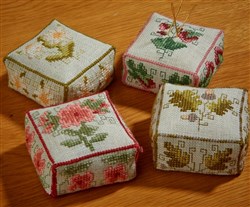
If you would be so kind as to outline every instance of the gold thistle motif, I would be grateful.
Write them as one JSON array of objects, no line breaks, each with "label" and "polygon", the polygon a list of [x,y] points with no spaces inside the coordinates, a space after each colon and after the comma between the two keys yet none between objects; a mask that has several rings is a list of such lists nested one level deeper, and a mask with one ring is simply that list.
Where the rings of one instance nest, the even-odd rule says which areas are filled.
[{"label": "gold thistle motif", "polygon": [[232,105],[232,101],[225,98],[219,97],[221,98],[218,98],[217,102],[218,103],[214,102],[209,103],[207,107],[211,110],[211,112],[217,113],[215,114],[222,116],[226,114],[224,113],[229,111],[227,110],[231,110],[233,109]]},{"label": "gold thistle motif", "polygon": [[168,150],[164,152],[165,155],[171,159],[168,161],[167,162],[170,167],[176,167],[181,168],[189,164],[190,160],[190,154],[186,153],[188,152],[183,152],[182,149],[179,148],[179,146],[175,146],[173,145],[169,142],[165,142],[164,145],[164,147]]}]

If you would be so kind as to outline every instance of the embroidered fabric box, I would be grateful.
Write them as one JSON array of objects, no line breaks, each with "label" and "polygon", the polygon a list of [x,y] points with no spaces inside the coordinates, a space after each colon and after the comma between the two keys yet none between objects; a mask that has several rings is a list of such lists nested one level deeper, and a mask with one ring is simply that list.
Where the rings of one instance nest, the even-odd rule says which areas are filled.
[{"label": "embroidered fabric box", "polygon": [[38,175],[46,192],[53,196],[60,195],[98,186],[131,180],[136,176],[136,162],[139,150],[139,145],[129,130],[124,123],[108,97],[107,91],[98,94],[53,107],[45,108],[28,112],[25,119],[26,131],[26,145],[30,154]]},{"label": "embroidered fabric box", "polygon": [[188,24],[183,25],[183,22],[177,22],[178,28],[178,34],[177,36],[175,27],[171,27],[173,20],[163,16],[157,13],[153,13],[143,29],[139,34],[136,39],[128,49],[123,56],[123,74],[122,81],[127,85],[151,92],[157,93],[161,84],[166,82],[174,84],[188,85],[193,86],[206,87],[219,66],[223,60],[223,44],[224,34],[221,30],[209,28]]},{"label": "embroidered fabric box", "polygon": [[9,80],[9,87],[32,99],[43,106],[47,106],[54,105],[79,98],[103,90],[111,81],[114,70],[113,66],[115,51],[112,46],[104,43],[77,32],[54,20],[43,30],[31,40],[9,54],[4,60],[8,72]]},{"label": "embroidered fabric box", "polygon": [[153,107],[151,125],[151,135],[155,167],[160,170],[193,172],[209,174],[231,175],[240,173],[243,169],[247,151],[248,141],[248,121],[249,117],[248,112],[248,95],[246,90],[231,88],[205,89],[185,86],[178,86],[171,84],[165,84],[160,89]]}]

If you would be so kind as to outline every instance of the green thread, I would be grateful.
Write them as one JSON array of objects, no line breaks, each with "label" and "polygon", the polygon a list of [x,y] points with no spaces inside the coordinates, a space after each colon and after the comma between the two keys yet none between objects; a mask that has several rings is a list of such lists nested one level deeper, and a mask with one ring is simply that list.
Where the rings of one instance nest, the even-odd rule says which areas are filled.
[{"label": "green thread", "polygon": [[170,75],[168,79],[162,79],[162,82],[165,83],[177,84],[186,85],[190,85],[192,81],[189,76],[185,75],[184,75],[181,77],[179,76],[177,72],[173,73],[172,75]]},{"label": "green thread", "polygon": [[134,154],[128,153],[124,153],[122,154],[114,154],[107,156],[106,156],[103,158],[102,159],[103,162],[109,164],[109,165],[113,165],[119,163],[124,163],[129,164],[127,163],[134,159]]},{"label": "green thread", "polygon": [[65,175],[69,177],[70,177],[76,174],[76,173],[80,173],[89,170],[87,169],[91,166],[92,162],[93,161],[89,161],[79,164],[71,166],[67,166],[64,171],[63,171],[59,174],[64,175]]},{"label": "green thread", "polygon": [[183,48],[187,47],[187,45],[183,43],[179,42],[175,42],[172,37],[160,38],[159,36],[158,38],[152,39],[151,40],[153,44],[154,44],[157,49],[161,49],[165,51],[164,52],[167,50],[171,50],[172,51]]}]

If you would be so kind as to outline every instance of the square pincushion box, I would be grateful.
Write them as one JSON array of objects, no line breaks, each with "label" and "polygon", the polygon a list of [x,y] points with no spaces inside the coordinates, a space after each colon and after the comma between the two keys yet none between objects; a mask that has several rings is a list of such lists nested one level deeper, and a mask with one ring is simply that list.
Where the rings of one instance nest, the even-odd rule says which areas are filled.
[{"label": "square pincushion box", "polygon": [[106,44],[75,31],[69,28],[56,20],[54,20],[34,38],[7,55],[4,60],[8,72],[9,80],[8,85],[13,89],[30,98],[43,106],[49,106],[58,104],[89,95],[102,90],[111,82],[114,70],[113,66],[115,51],[111,45]]},{"label": "square pincushion box", "polygon": [[223,48],[224,34],[221,30],[210,28],[189,24],[184,24],[181,22],[177,21],[178,30],[179,31],[177,36],[175,26],[172,27],[173,20],[161,15],[157,13],[154,13],[149,19],[145,26],[123,56],[123,71],[122,80],[124,84],[150,92],[157,93],[161,84],[168,82],[174,84],[195,86],[196,87],[206,87],[217,70],[219,66],[223,61]]},{"label": "square pincushion box", "polygon": [[153,108],[151,126],[151,136],[154,158],[155,167],[160,170],[194,172],[199,173],[225,175],[230,175],[239,174],[243,169],[248,146],[249,121],[248,106],[248,94],[246,90],[234,88],[217,88],[211,89],[197,88],[185,86],[179,86],[171,84],[165,84],[160,89]]},{"label": "square pincushion box", "polygon": [[25,118],[26,144],[37,173],[46,192],[54,197],[60,195],[90,188],[120,182],[124,182],[133,179],[136,175],[136,162],[140,148],[138,143],[124,123],[116,110],[110,100],[106,91],[101,93],[53,107],[45,108],[31,111],[27,113]]}]

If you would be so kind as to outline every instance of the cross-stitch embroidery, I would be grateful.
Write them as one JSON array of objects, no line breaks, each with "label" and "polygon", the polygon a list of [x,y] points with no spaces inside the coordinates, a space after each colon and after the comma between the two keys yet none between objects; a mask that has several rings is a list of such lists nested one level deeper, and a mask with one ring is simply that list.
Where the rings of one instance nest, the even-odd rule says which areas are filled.
[{"label": "cross-stitch embroidery", "polygon": [[132,59],[127,61],[128,71],[129,75],[134,79],[138,80],[142,87],[146,89],[151,89],[156,87],[156,83],[153,80],[153,76],[147,73],[147,71],[143,63],[139,63],[137,66]]},{"label": "cross-stitch embroidery", "polygon": [[230,154],[232,154],[232,148],[227,148],[223,151],[220,151],[220,150],[212,155],[207,155],[205,158],[205,166],[211,170],[224,170],[228,168],[226,164],[227,163],[231,160]]},{"label": "cross-stitch embroidery", "polygon": [[177,146],[172,145],[170,142],[166,142],[165,141],[164,146],[166,149],[166,151],[164,153],[166,156],[170,158],[167,162],[170,167],[176,167],[181,168],[188,165],[190,161],[190,154],[186,152],[185,152]]},{"label": "cross-stitch embroidery", "polygon": [[121,164],[119,164],[114,167],[110,166],[106,169],[104,171],[104,175],[106,184],[111,184],[118,181],[125,181],[128,177],[128,176],[125,165]]},{"label": "cross-stitch embroidery", "polygon": [[160,60],[164,58],[165,54],[168,54],[168,56],[171,56],[175,50],[183,48],[187,48],[189,43],[197,43],[198,38],[204,35],[201,32],[201,30],[196,29],[190,26],[185,26],[188,28],[181,28],[177,36],[176,33],[173,27],[171,29],[171,26],[172,22],[168,20],[165,21],[160,23],[159,26],[158,31],[154,32],[150,34],[158,37],[151,39],[151,41],[155,46],[158,50],[157,49],[157,53],[161,54],[161,57],[158,59]]},{"label": "cross-stitch embroidery", "polygon": [[83,174],[77,174],[70,178],[70,184],[69,188],[68,188],[70,192],[74,192],[74,191],[86,189],[91,187],[91,183],[93,182],[94,178],[94,174],[91,172],[87,172]]},{"label": "cross-stitch embroidery", "polygon": [[[198,131],[200,130],[200,126],[208,126],[208,122],[203,121],[206,119],[210,120],[214,120],[215,116],[213,113],[217,115],[222,116],[229,112],[229,110],[233,111],[234,107],[233,106],[233,101],[229,100],[225,94],[221,94],[220,96],[217,96],[212,89],[207,89],[201,96],[197,94],[197,92],[190,90],[179,91],[179,90],[174,91],[169,95],[170,99],[169,98],[169,103],[176,107],[180,108],[180,112],[185,112],[189,111],[193,113],[186,113],[181,115],[180,117],[182,120],[186,120],[190,122],[198,122]],[[232,113],[236,116],[238,114]]]},{"label": "cross-stitch embroidery", "polygon": [[[42,133],[49,134],[56,131],[59,133],[66,135],[70,137],[76,137],[76,139],[70,139],[62,141],[61,144],[62,145],[70,148],[83,143],[89,150],[94,151],[94,143],[102,141],[108,136],[108,133],[97,133],[99,127],[90,125],[85,123],[91,123],[95,118],[96,114],[104,114],[110,111],[108,109],[109,105],[102,99],[89,99],[84,102],[80,104],[71,104],[66,106],[66,107],[59,110],[55,116],[51,112],[47,112],[47,111],[40,115],[38,123],[38,126],[42,129]],[[79,129],[68,129],[73,126]]]}]

